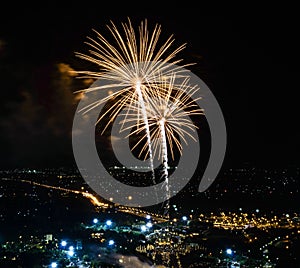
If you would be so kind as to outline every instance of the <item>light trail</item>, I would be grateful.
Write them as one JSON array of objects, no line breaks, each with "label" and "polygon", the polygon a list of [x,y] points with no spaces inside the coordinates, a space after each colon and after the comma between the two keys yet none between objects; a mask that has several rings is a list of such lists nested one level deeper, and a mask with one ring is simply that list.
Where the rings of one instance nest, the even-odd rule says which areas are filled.
[{"label": "light trail", "polygon": [[[72,193],[81,195],[89,200],[94,206],[99,207],[106,209],[110,208],[111,204],[99,200],[96,196],[91,193],[86,192],[82,191],[65,188],[62,187],[39,183],[28,180],[20,179],[20,180],[5,178],[1,178],[2,180],[18,182],[26,183],[40,187],[57,190],[60,191]],[[167,221],[167,218],[159,214],[154,213],[142,210],[143,209],[133,207],[121,206],[114,204],[115,208],[120,212],[129,214],[141,217],[146,217],[146,215],[150,215],[155,221],[160,222]]]}]

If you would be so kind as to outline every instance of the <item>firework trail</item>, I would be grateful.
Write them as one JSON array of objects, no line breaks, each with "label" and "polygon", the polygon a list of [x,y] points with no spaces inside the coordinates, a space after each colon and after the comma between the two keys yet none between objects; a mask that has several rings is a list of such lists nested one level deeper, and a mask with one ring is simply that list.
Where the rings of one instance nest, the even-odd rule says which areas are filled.
[{"label": "firework trail", "polygon": [[125,106],[132,108],[137,101],[139,109],[134,109],[137,114],[137,122],[143,122],[147,138],[147,155],[149,157],[153,183],[155,184],[155,179],[153,163],[153,155],[147,113],[146,115],[145,101],[150,93],[152,96],[151,89],[147,85],[157,81],[161,76],[169,77],[171,73],[182,72],[176,65],[182,61],[182,59],[174,60],[175,55],[185,48],[185,44],[173,49],[174,39],[172,35],[159,47],[158,44],[161,31],[161,26],[156,24],[152,33],[153,34],[149,34],[147,20],[142,21],[139,27],[139,35],[137,35],[128,17],[128,23],[122,23],[122,32],[117,29],[116,25],[112,22],[107,27],[112,37],[113,42],[109,42],[105,37],[95,30],[96,35],[95,39],[88,37],[89,54],[86,54],[77,52],[76,55],[80,58],[93,63],[100,70],[94,71],[75,71],[83,78],[101,79],[109,82],[105,85],[92,87],[82,90],[76,92],[79,93],[88,93],[97,90],[114,90],[114,92],[105,98],[92,103],[79,111],[85,113],[112,99],[118,100],[99,117],[97,123],[109,114],[110,119],[104,128],[102,133],[114,121],[116,117]]}]

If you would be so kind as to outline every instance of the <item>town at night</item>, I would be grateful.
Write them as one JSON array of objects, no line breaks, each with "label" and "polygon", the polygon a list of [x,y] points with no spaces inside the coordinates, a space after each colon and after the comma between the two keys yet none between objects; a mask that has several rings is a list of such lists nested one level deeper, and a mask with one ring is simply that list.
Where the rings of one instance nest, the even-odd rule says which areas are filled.
[{"label": "town at night", "polygon": [[111,2],[110,12],[102,5],[30,5],[14,7],[14,16],[8,13],[0,17],[0,79],[1,91],[0,152],[0,268],[195,268],[300,268],[300,174],[298,113],[299,43],[297,36],[298,16],[290,16],[284,20],[274,15],[259,13],[248,16],[208,16],[192,7],[177,7],[166,12],[144,8],[138,12],[126,11]]},{"label": "town at night", "polygon": [[[252,167],[248,164],[242,167],[226,170],[207,192],[197,193],[190,184],[179,196],[171,200],[170,218],[162,216],[161,205],[143,208],[119,206],[103,200],[89,188],[76,169],[43,169],[39,170],[27,169],[3,170],[1,172],[1,243],[1,264],[29,267],[50,267],[51,263],[57,263],[58,267],[124,267],[149,267],[162,265],[167,258],[165,248],[172,245],[174,254],[171,260],[173,267],[230,267],[279,267],[296,267],[299,263],[299,254],[300,215],[297,209],[297,202],[299,195],[299,168],[264,169]],[[231,188],[221,181],[225,178],[233,181]],[[276,183],[270,180],[270,176],[277,176]],[[280,207],[280,200],[290,200]],[[246,177],[250,183],[244,185]]]}]

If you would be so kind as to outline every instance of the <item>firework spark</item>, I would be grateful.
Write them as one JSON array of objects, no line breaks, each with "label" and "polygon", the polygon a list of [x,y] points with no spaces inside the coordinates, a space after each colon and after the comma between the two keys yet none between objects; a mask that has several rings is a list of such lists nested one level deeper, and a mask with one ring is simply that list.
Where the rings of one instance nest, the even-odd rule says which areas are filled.
[{"label": "firework spark", "polygon": [[[165,144],[169,144],[172,160],[175,156],[175,148],[182,154],[182,146],[180,140],[181,140],[187,144],[186,135],[196,141],[193,134],[198,127],[194,124],[192,122],[188,117],[196,115],[203,115],[203,109],[200,109],[196,102],[202,97],[192,98],[198,91],[200,87],[190,85],[188,76],[179,84],[175,83],[176,77],[175,75],[169,79],[161,78],[160,83],[148,85],[151,89],[152,96],[147,96],[147,102],[144,103],[147,116],[148,125],[151,130],[150,136],[154,150],[153,154],[163,161]],[[125,119],[120,122],[126,125],[122,130],[127,130],[136,126],[136,130],[131,132],[129,135],[134,135],[143,132],[146,127],[144,123],[139,121],[138,111],[141,109],[139,101],[132,101],[123,114]],[[141,157],[142,152],[147,150],[147,144],[145,144],[140,152]],[[140,139],[139,142],[131,149],[135,149],[144,139]],[[162,138],[166,142],[162,143]],[[130,113],[127,111],[134,111]]]},{"label": "firework spark", "polygon": [[78,57],[93,63],[99,68],[99,71],[77,71],[81,78],[87,78],[100,79],[108,81],[105,85],[92,87],[76,92],[87,93],[97,90],[113,90],[110,95],[105,98],[92,103],[79,111],[80,112],[86,113],[113,98],[118,100],[100,116],[97,123],[109,114],[110,119],[104,128],[102,132],[114,121],[116,117],[125,106],[130,107],[134,107],[133,103],[139,102],[137,113],[138,115],[138,122],[143,122],[147,138],[147,147],[150,163],[150,167],[152,171],[154,180],[153,162],[151,140],[147,114],[145,108],[145,101],[148,97],[150,88],[146,85],[153,82],[157,82],[158,74],[162,74],[166,77],[175,72],[182,72],[183,69],[178,67],[176,64],[180,63],[182,59],[174,60],[175,55],[185,48],[185,44],[173,49],[174,39],[172,35],[160,46],[158,46],[161,30],[161,26],[156,24],[151,35],[149,33],[147,20],[141,22],[139,29],[139,36],[135,31],[129,18],[128,23],[122,23],[122,31],[120,31],[112,21],[107,27],[112,37],[112,43],[101,34],[94,30],[96,37],[95,39],[88,37],[86,44],[90,47],[89,54],[79,53],[75,53]]},{"label": "firework spark", "polygon": [[[153,154],[158,156],[162,163],[163,169],[162,176],[166,190],[166,199],[168,203],[170,198],[170,192],[168,178],[168,144],[173,160],[175,148],[182,154],[182,149],[181,140],[187,144],[186,135],[196,141],[193,135],[198,127],[188,118],[195,115],[203,115],[203,110],[195,103],[201,97],[192,98],[198,91],[200,87],[190,85],[188,76],[180,83],[175,83],[176,79],[176,74],[169,79],[161,78],[159,84],[147,85],[152,88],[152,96],[147,98],[147,103],[145,103],[145,108],[148,119],[148,126],[143,123],[136,124],[139,119],[137,116],[138,112],[124,113],[125,119],[121,122],[127,125],[121,130],[136,129],[128,135],[137,135],[144,132],[146,126],[150,129],[150,136],[154,150]],[[133,106],[128,108],[129,111],[140,110],[139,102],[133,103]],[[144,140],[145,136],[143,136],[132,149],[133,150]],[[147,143],[141,149],[140,154],[147,149]],[[169,209],[167,204],[166,211]]]},{"label": "firework spark", "polygon": [[[183,59],[174,59],[176,55],[185,48],[186,44],[183,44],[173,50],[173,44],[175,40],[172,35],[158,48],[158,43],[161,32],[161,26],[156,24],[151,35],[149,34],[147,20],[141,22],[139,29],[139,35],[137,35],[133,27],[129,18],[127,23],[122,23],[123,32],[119,31],[115,24],[112,21],[107,27],[112,36],[111,44],[105,37],[95,30],[96,35],[95,39],[88,37],[86,44],[90,47],[89,54],[75,53],[78,57],[94,63],[100,71],[77,71],[79,78],[89,78],[106,80],[110,83],[102,86],[97,86],[77,91],[86,93],[98,90],[103,90],[107,89],[111,90],[118,89],[104,99],[95,102],[86,107],[82,111],[86,113],[91,110],[113,98],[117,98],[119,101],[100,117],[99,122],[106,114],[110,113],[111,118],[108,125],[115,120],[115,118],[125,105],[133,99],[139,99],[139,101],[146,97],[148,88],[141,85],[157,82],[158,77],[162,74],[167,77],[177,71],[183,73],[184,69],[177,66]],[[183,66],[191,65],[190,63]]]}]

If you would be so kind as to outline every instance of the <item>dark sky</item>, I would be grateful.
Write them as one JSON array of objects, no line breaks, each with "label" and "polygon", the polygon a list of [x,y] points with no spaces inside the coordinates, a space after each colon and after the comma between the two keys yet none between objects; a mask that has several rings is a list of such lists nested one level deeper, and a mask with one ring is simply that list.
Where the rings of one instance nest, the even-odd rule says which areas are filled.
[{"label": "dark sky", "polygon": [[173,12],[140,12],[139,15],[125,12],[121,15],[112,12],[108,13],[106,8],[100,6],[67,6],[63,8],[53,4],[53,6],[35,7],[19,7],[15,12],[4,14],[0,19],[0,63],[1,111],[0,133],[1,167],[40,166],[53,166],[74,163],[70,137],[73,115],[76,104],[73,93],[79,85],[76,79],[67,75],[68,68],[89,68],[88,64],[75,57],[74,51],[86,51],[87,47],[83,44],[87,36],[92,35],[92,27],[100,32],[105,31],[105,25],[111,20],[119,25],[129,17],[135,25],[147,17],[150,28],[156,23],[162,24],[162,40],[172,34],[178,44],[187,43],[187,47],[181,55],[185,60],[198,63],[190,69],[207,84],[218,100],[224,114],[228,133],[228,143],[225,163],[236,165],[248,161],[263,164],[298,164],[300,147],[298,109],[299,74],[299,18],[291,15],[284,18],[275,15],[255,14],[248,16],[207,16],[192,9],[177,9]]}]

